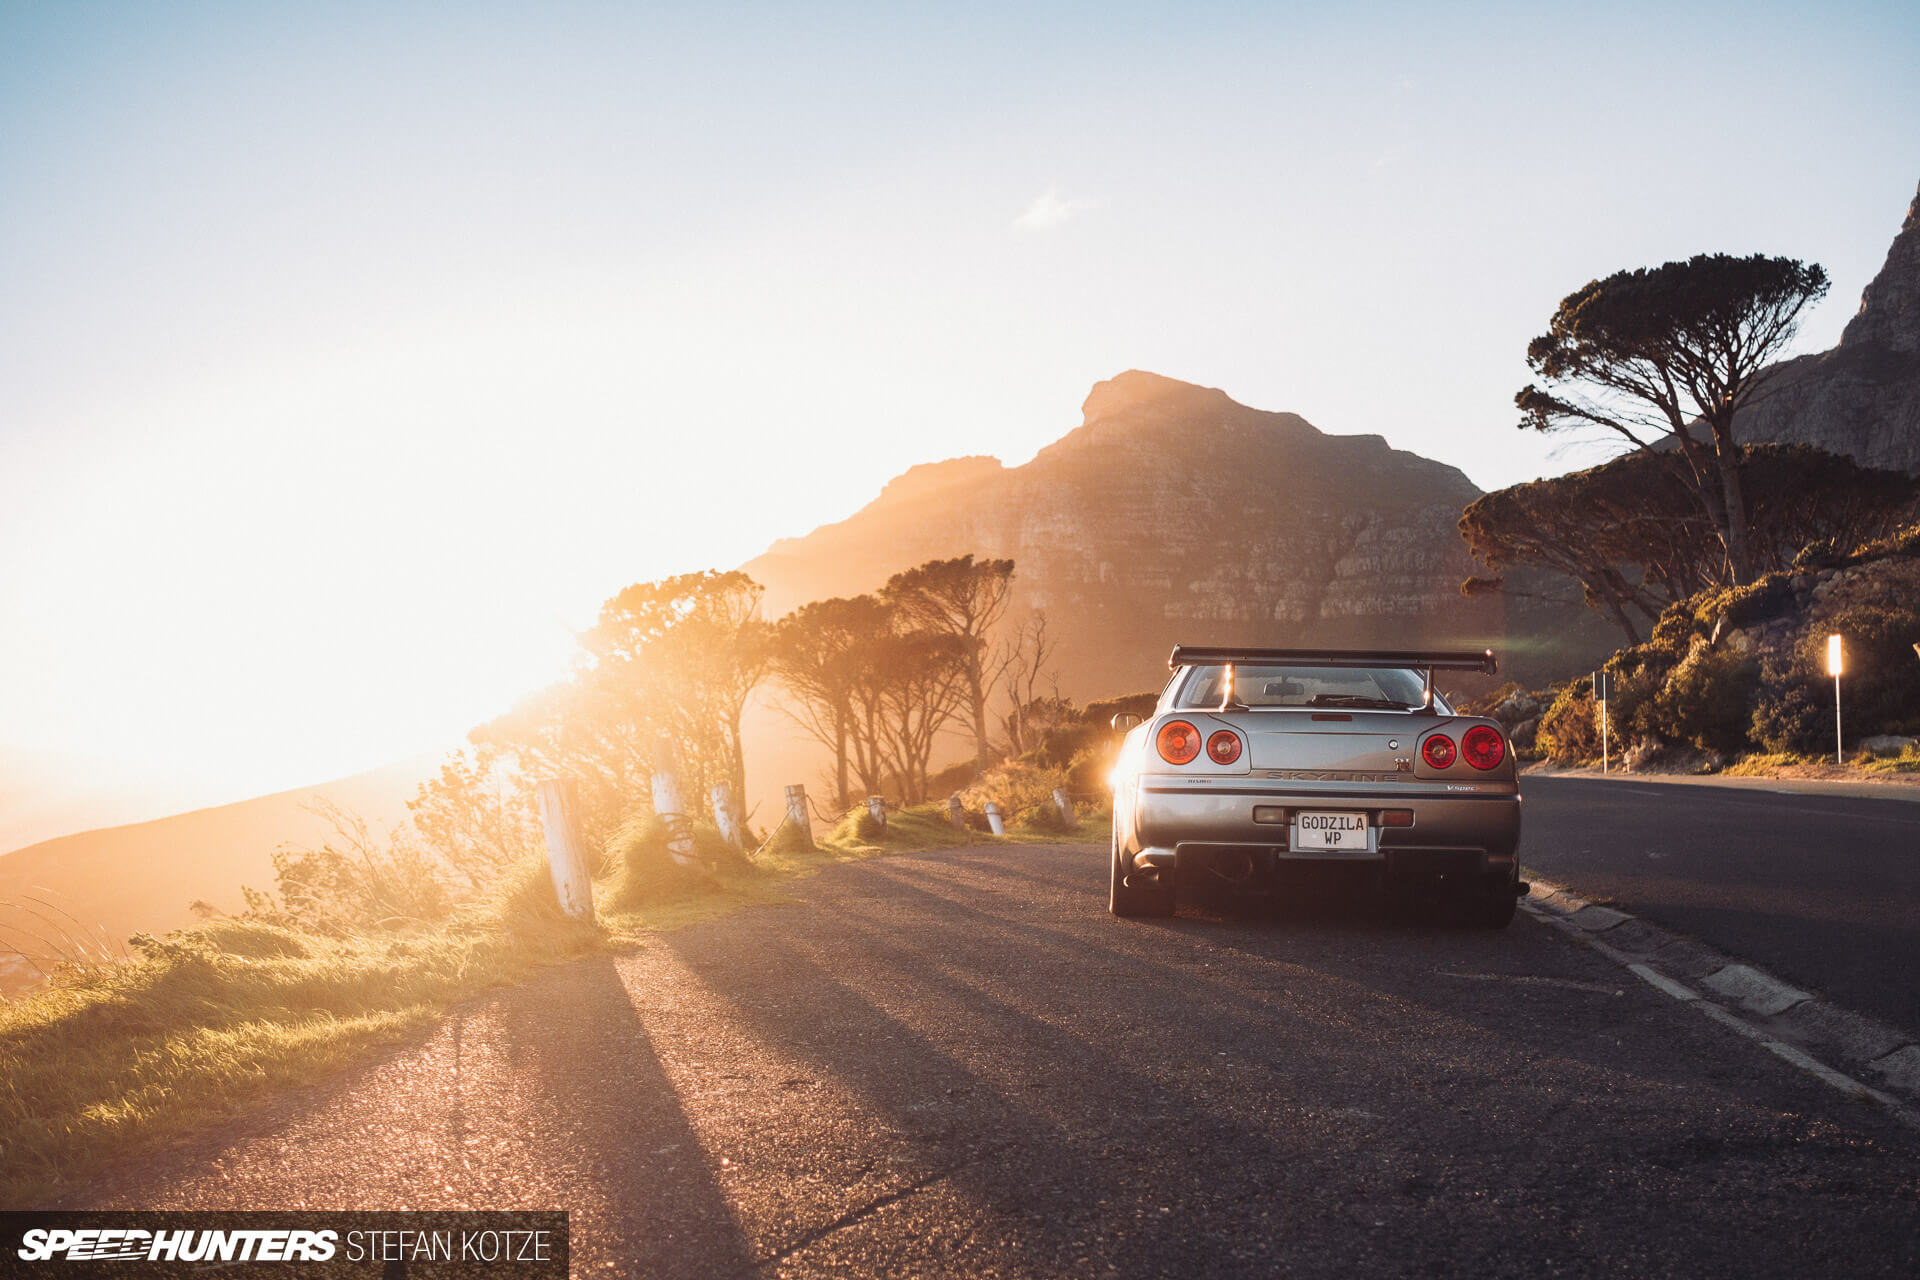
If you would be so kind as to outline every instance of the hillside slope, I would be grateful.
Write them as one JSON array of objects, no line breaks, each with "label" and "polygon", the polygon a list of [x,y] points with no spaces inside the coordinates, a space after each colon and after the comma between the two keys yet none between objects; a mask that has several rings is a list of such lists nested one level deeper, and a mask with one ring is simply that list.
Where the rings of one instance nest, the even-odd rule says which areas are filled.
[{"label": "hillside slope", "polygon": [[[242,909],[241,886],[272,887],[271,853],[283,843],[316,844],[330,834],[326,822],[308,808],[318,798],[364,817],[373,831],[406,819],[405,803],[438,762],[414,761],[318,785],[145,822],[79,833],[49,840],[0,856],[0,993],[37,979],[35,967],[9,952],[22,950],[41,966],[65,948],[54,930],[100,934],[117,945],[134,931],[162,932],[194,923],[189,904],[198,897],[229,913]],[[81,926],[59,916],[53,908],[79,919]]]},{"label": "hillside slope", "polygon": [[1097,385],[1084,403],[1082,424],[1023,466],[1008,469],[989,458],[964,458],[912,469],[850,519],[777,544],[743,568],[768,588],[768,611],[776,615],[812,599],[873,590],[892,573],[931,558],[969,553],[1013,558],[1017,564],[1015,610],[1044,609],[1059,640],[1063,690],[1082,700],[1152,684],[1175,641],[1382,646],[1451,643],[1494,646],[1524,670],[1563,665],[1605,645],[1585,610],[1461,597],[1458,584],[1473,571],[1454,527],[1462,508],[1480,492],[1458,469],[1390,446],[1380,436],[1330,436],[1295,414],[1252,410],[1216,390],[1132,370]]}]

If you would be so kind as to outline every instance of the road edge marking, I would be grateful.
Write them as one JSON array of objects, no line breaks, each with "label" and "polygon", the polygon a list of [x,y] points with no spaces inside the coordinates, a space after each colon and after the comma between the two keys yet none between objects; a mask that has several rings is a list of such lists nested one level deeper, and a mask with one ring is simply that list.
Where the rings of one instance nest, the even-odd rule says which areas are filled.
[{"label": "road edge marking", "polygon": [[[1652,937],[1675,942],[1681,939],[1614,907],[1599,908],[1560,885],[1534,877],[1532,883],[1541,900],[1520,902],[1527,914],[1606,957],[1675,1002],[1691,1008],[1849,1098],[1875,1106],[1909,1128],[1920,1130],[1920,1114],[1900,1099],[1838,1069],[1762,1027],[1753,1024],[1683,982],[1663,973],[1648,962],[1652,956],[1638,957],[1605,941],[1602,935],[1633,922]],[[1723,962],[1704,975],[1708,980],[1735,969],[1741,970],[1740,984],[1770,1002],[1787,999],[1774,1017],[1820,999],[1728,956]],[[1574,918],[1587,911],[1605,911],[1610,918],[1597,929],[1594,916],[1583,922]],[[1898,1047],[1881,1056],[1890,1058],[1905,1050]],[[1902,1041],[1903,1047],[1914,1044],[1910,1037]]]}]

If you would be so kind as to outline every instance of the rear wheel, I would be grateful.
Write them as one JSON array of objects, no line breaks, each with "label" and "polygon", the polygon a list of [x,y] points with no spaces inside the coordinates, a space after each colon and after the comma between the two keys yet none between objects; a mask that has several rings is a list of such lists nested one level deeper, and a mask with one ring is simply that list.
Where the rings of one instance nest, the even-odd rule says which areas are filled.
[{"label": "rear wheel", "polygon": [[1164,871],[1149,879],[1149,874],[1130,868],[1116,828],[1112,836],[1110,864],[1110,912],[1117,917],[1164,917],[1174,914],[1174,889],[1171,871]]},{"label": "rear wheel", "polygon": [[1517,873],[1501,874],[1496,873],[1482,878],[1482,882],[1473,889],[1464,903],[1466,922],[1469,926],[1490,929],[1503,929],[1510,924],[1516,913],[1518,884]]}]

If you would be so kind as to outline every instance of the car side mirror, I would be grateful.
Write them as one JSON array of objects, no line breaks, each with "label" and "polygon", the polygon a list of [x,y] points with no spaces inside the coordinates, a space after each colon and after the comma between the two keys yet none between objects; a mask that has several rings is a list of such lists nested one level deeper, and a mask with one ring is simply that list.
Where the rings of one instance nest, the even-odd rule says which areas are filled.
[{"label": "car side mirror", "polygon": [[1111,727],[1117,731],[1126,732],[1142,723],[1142,717],[1131,713],[1121,712],[1114,715],[1110,720]]}]

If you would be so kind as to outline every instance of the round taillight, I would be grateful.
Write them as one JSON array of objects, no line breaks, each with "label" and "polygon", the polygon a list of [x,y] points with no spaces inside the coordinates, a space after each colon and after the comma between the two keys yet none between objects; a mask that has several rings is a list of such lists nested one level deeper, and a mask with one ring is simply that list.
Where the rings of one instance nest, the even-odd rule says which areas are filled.
[{"label": "round taillight", "polygon": [[1426,739],[1422,747],[1422,756],[1426,764],[1435,769],[1444,769],[1452,765],[1456,757],[1456,749],[1452,740],[1444,734],[1436,734]]},{"label": "round taillight", "polygon": [[1469,765],[1480,770],[1490,770],[1498,766],[1505,758],[1505,745],[1502,735],[1498,730],[1486,725],[1477,725],[1468,730],[1462,740],[1461,753]]},{"label": "round taillight", "polygon": [[1222,765],[1229,765],[1237,761],[1242,752],[1242,743],[1238,735],[1228,730],[1221,730],[1211,734],[1207,744],[1207,754],[1214,763]]},{"label": "round taillight", "polygon": [[1176,765],[1182,765],[1192,762],[1199,754],[1201,747],[1201,737],[1198,730],[1190,723],[1176,720],[1167,723],[1158,732],[1156,743],[1159,754],[1166,762]]}]

